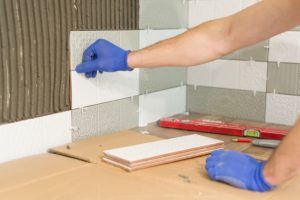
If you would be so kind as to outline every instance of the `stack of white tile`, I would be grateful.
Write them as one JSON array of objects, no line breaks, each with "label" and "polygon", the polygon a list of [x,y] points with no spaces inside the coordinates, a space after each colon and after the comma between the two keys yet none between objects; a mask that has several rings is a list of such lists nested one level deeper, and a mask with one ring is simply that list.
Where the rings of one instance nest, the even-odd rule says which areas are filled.
[{"label": "stack of white tile", "polygon": [[114,149],[104,151],[104,155],[103,160],[111,164],[122,168],[128,171],[132,171],[177,161],[204,155],[208,154],[215,150],[223,148],[224,143],[223,141],[210,138],[194,134],[194,135],[185,136],[164,140],[157,141],[153,142]]}]

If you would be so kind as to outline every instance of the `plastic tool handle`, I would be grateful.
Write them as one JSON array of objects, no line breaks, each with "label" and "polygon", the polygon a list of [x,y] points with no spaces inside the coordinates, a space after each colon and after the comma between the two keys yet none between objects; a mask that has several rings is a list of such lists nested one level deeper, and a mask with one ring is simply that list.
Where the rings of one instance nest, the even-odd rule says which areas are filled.
[{"label": "plastic tool handle", "polygon": [[275,148],[279,145],[280,141],[278,140],[267,140],[261,139],[259,140],[253,140],[252,143],[253,145],[258,146],[264,147]]}]

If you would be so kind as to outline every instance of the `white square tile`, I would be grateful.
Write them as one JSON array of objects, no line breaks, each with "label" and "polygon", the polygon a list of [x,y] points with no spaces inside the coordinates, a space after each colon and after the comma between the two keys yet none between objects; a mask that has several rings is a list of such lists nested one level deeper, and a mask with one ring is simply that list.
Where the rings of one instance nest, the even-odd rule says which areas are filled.
[{"label": "white square tile", "polygon": [[120,31],[120,47],[121,47],[126,50],[132,50],[130,51],[138,50],[140,47],[139,43],[140,31],[138,30],[130,30],[126,31]]},{"label": "white square tile", "polygon": [[139,29],[162,29],[187,28],[188,14],[188,1],[184,0],[139,0]]},{"label": "white square tile", "polygon": [[136,69],[130,72],[124,72],[104,73],[100,75],[99,74],[98,83],[98,90],[99,92],[98,103],[102,103],[106,102],[125,98],[135,96],[139,94],[139,71],[140,70]]},{"label": "white square tile", "polygon": [[84,75],[76,73],[75,71],[71,72],[72,82],[72,109],[80,108],[101,103],[117,100],[129,97],[139,95],[139,71],[140,70],[136,69],[130,72],[119,72],[98,74],[96,78],[87,79]]},{"label": "white square tile", "polygon": [[186,111],[186,86],[182,86],[184,87],[179,87],[171,89],[161,91],[144,95],[139,96],[139,125],[141,126],[145,126],[149,123],[154,122],[159,119],[165,117],[171,116],[177,114],[182,113]]},{"label": "white square tile", "polygon": [[300,63],[300,32],[290,31],[278,35],[272,38],[271,37],[270,44],[269,57],[269,61],[278,62],[279,62]]},{"label": "white square tile", "polygon": [[[74,71],[71,72],[72,86],[72,109],[93,105],[106,102],[125,98],[137,95],[139,94],[139,69],[135,69],[134,71],[128,72],[119,72],[98,74],[96,78],[87,79],[84,75],[78,74]],[[135,50],[139,48],[139,30],[133,30],[131,31],[72,31],[70,36],[71,60],[71,67],[74,67],[82,62],[82,55],[85,49],[96,40],[101,38],[108,40],[126,50]]]},{"label": "white square tile", "polygon": [[36,118],[18,122],[0,125],[0,163],[19,158],[23,157],[42,153],[46,153],[48,149],[57,146],[67,143],[71,142],[71,111],[66,111],[68,112],[64,112]]},{"label": "white square tile", "polygon": [[191,28],[198,25],[208,21],[216,18],[215,4],[214,0],[204,0],[202,1],[196,0],[192,1],[189,1],[189,21],[188,23],[190,28]]},{"label": "white square tile", "polygon": [[188,68],[187,75],[187,84],[190,85],[208,86],[212,86],[212,79],[211,66],[213,66],[214,62],[210,62],[210,63],[205,64]]},{"label": "white square tile", "polygon": [[243,9],[251,5],[255,4],[258,0],[229,0],[231,1],[225,0],[190,0],[189,3],[189,26],[190,28],[205,22],[215,19],[227,16],[234,14]]},{"label": "white square tile", "polygon": [[259,91],[266,92],[267,63],[262,62],[246,61],[222,60],[218,60],[205,64],[194,67],[188,68],[188,77],[187,81],[188,85],[196,85],[212,87],[216,87],[232,89],[237,89],[246,90]]},{"label": "white square tile", "polygon": [[237,89],[239,88],[239,66],[240,62],[238,61],[219,60],[212,63],[214,64],[210,66],[211,78],[211,86],[214,87],[228,88]]},{"label": "white square tile", "polygon": [[240,84],[238,89],[245,90],[250,90],[257,91],[266,92],[267,78],[267,63],[265,62],[245,61],[240,61],[239,70],[239,80]]},{"label": "white square tile", "polygon": [[96,78],[87,79],[84,74],[78,74],[77,72],[73,71],[71,73],[71,79],[72,87],[71,85],[72,94],[71,92],[72,98],[72,109],[81,108],[85,106],[93,105],[98,103],[99,99],[99,90],[98,83],[101,75],[97,74]]},{"label": "white square tile", "polygon": [[286,95],[282,95],[269,93],[267,94],[266,115],[266,122],[279,124],[292,125],[294,124],[297,118],[299,113],[298,113],[300,105],[299,103],[298,105],[299,99],[300,98],[296,96]]}]

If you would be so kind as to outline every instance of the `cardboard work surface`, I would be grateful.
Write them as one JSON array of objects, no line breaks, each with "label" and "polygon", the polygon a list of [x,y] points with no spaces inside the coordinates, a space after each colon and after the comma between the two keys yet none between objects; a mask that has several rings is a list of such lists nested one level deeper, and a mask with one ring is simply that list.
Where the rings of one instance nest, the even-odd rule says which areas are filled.
[{"label": "cardboard work surface", "polygon": [[[7,200],[29,199],[32,200],[49,199],[62,200],[93,199],[110,200],[114,199],[121,200],[150,200],[154,199],[179,200],[195,199],[216,200],[221,198],[225,200],[263,200],[298,199],[300,194],[300,178],[298,177],[282,185],[272,192],[262,193],[251,192],[234,188],[225,184],[211,181],[208,177],[205,168],[205,160],[207,156],[200,157],[163,165],[129,173],[121,169],[102,162],[100,158],[103,154],[103,150],[152,141],[159,140],[157,137],[143,134],[131,131],[124,131],[110,135],[97,137],[87,140],[67,145],[55,148],[56,153],[62,153],[71,155],[71,157],[77,157],[77,153],[80,158],[93,161],[91,163],[55,154],[46,154],[22,159],[0,165],[0,199]],[[247,145],[236,147],[228,139],[224,139],[226,144],[229,144],[226,148],[246,150],[251,151]],[[253,149],[257,155],[260,155],[260,151]],[[181,134],[174,130],[174,136]],[[165,136],[172,136],[167,131]],[[268,154],[262,154],[263,157]]]}]

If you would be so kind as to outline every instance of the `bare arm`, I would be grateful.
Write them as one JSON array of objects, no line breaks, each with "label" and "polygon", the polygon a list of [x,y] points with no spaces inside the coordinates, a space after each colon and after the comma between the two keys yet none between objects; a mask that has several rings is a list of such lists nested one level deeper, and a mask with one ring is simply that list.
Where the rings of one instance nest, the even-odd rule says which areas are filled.
[{"label": "bare arm", "polygon": [[295,126],[282,142],[280,146],[276,150],[268,161],[264,170],[264,175],[269,182],[274,185],[278,185],[300,173],[300,147],[299,143],[300,139],[300,119],[298,119]]},{"label": "bare arm", "polygon": [[[128,60],[129,66],[134,68],[145,67],[178,66],[189,66],[208,62],[217,59],[238,49],[261,41],[292,28],[300,23],[300,0],[265,0],[231,16],[207,22],[196,27],[180,35],[170,39],[165,40],[159,43],[138,51],[130,53]],[[294,128],[284,140],[267,163],[264,172],[266,179],[272,184],[277,185],[289,179],[298,173],[300,169],[300,147],[299,143],[300,139],[300,118]]]},{"label": "bare arm", "polygon": [[238,49],[261,41],[294,27],[300,23],[300,0],[265,0],[231,16],[207,22],[196,27],[178,36],[163,41],[159,43],[138,51],[129,54],[128,63],[132,68],[147,67],[176,66],[190,66],[208,62],[224,56]]}]

